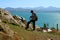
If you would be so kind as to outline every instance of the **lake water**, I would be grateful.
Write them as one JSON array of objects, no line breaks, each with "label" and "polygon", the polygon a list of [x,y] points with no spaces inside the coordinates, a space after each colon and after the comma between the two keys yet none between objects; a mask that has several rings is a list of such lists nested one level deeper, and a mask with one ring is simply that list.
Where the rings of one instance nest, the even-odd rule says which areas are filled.
[{"label": "lake water", "polygon": [[[45,23],[49,25],[48,27],[51,28],[51,27],[55,27],[56,29],[56,25],[57,23],[60,30],[60,13],[58,12],[36,12],[36,13],[38,17],[38,21],[36,21],[36,25],[40,25],[38,26],[43,27],[44,22]],[[11,11],[12,16],[13,15],[17,15],[23,17],[28,21],[29,21],[29,18],[31,14],[30,12],[23,12],[17,11],[19,12],[15,11]]]}]

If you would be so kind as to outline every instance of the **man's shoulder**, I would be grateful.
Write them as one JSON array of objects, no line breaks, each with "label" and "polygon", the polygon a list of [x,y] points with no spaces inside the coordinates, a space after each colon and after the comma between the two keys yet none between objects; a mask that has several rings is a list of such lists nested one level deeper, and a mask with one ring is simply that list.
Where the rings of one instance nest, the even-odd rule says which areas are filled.
[{"label": "man's shoulder", "polygon": [[36,15],[36,13],[32,13],[35,15]]}]

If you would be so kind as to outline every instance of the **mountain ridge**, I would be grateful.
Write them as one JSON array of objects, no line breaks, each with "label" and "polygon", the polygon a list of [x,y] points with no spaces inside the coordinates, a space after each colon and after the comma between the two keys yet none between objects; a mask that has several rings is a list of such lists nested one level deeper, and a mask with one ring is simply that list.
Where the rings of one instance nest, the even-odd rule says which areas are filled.
[{"label": "mountain ridge", "polygon": [[17,8],[7,7],[3,9],[5,9],[11,11],[28,11],[32,10],[40,12],[41,11],[58,11],[56,12],[60,11],[60,8],[54,7],[51,6],[47,7],[46,8],[41,6],[41,7],[29,8],[21,8],[23,7]]}]

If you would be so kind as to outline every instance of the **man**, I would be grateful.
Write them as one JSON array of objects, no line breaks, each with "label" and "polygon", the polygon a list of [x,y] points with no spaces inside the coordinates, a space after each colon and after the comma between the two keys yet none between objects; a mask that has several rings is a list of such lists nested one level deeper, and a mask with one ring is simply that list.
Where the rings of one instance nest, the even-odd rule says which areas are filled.
[{"label": "man", "polygon": [[27,24],[27,27],[25,29],[27,30],[29,27],[29,25],[32,21],[33,25],[33,30],[35,30],[35,21],[37,21],[37,17],[33,10],[31,10],[32,15],[30,16],[30,20]]}]

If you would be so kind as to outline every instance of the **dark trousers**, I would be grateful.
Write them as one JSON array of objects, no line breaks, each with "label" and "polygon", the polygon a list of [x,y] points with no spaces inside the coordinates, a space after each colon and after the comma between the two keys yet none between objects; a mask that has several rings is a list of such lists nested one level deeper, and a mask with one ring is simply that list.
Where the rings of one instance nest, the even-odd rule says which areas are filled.
[{"label": "dark trousers", "polygon": [[27,24],[26,30],[27,29],[29,28],[29,25],[32,21],[33,25],[33,30],[35,30],[35,20],[30,20]]}]

